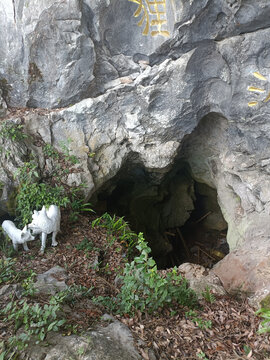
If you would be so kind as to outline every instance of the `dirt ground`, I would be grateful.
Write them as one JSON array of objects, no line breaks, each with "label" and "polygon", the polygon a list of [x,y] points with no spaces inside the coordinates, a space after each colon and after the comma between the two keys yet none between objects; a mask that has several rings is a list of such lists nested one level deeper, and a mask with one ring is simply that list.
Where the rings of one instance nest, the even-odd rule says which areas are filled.
[{"label": "dirt ground", "polygon": [[[140,340],[138,347],[143,359],[149,359],[148,349],[153,349],[157,359],[177,360],[188,359],[214,359],[218,360],[243,359],[250,359],[265,360],[270,358],[270,337],[267,333],[261,335],[257,333],[261,319],[254,314],[254,309],[250,307],[245,299],[238,299],[224,296],[218,298],[212,303],[202,300],[200,309],[196,310],[198,318],[212,322],[211,328],[201,328],[195,320],[186,316],[185,312],[189,310],[183,307],[173,308],[168,307],[151,314],[137,312],[133,317],[115,315],[119,320],[128,326],[134,335],[135,339]],[[67,214],[63,214],[61,226],[62,231],[58,236],[59,247],[52,248],[48,239],[46,251],[43,256],[39,254],[39,241],[29,242],[30,253],[26,253],[21,248],[16,257],[16,271],[31,269],[37,274],[43,273],[56,265],[63,267],[67,272],[68,276],[67,285],[74,284],[92,288],[91,296],[116,296],[119,291],[120,284],[114,280],[124,267],[126,259],[126,246],[116,241],[112,243],[108,242],[105,229],[91,226],[94,216],[80,216],[76,224],[70,224]],[[108,311],[101,306],[93,305],[90,299],[83,298],[66,308],[66,317],[68,322],[78,325],[78,331],[92,328],[99,321],[102,314]],[[9,333],[4,323],[0,319],[0,339],[5,340]],[[37,301],[42,303],[47,300],[41,297]],[[1,307],[5,306],[2,302]]]}]

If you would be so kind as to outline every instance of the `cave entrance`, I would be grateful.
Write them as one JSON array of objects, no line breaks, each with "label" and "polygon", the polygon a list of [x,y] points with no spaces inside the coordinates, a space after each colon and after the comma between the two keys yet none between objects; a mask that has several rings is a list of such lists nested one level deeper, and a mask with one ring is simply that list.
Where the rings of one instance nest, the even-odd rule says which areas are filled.
[{"label": "cave entrance", "polygon": [[132,230],[143,233],[152,250],[152,254],[157,263],[159,269],[163,269],[178,266],[182,263],[189,262],[200,264],[206,267],[211,267],[230,251],[226,240],[227,230],[227,224],[218,205],[216,189],[194,180],[188,163],[179,160],[172,170],[165,174],[155,173],[149,173],[141,166],[124,166],[117,176],[104,186],[97,196],[97,208],[119,216],[124,216],[129,223]]},{"label": "cave entrance", "polygon": [[166,266],[177,266],[182,263],[189,262],[199,264],[210,269],[216,263],[229,253],[229,246],[227,242],[227,224],[224,219],[218,204],[216,190],[203,183],[194,182],[194,210],[190,213],[190,217],[182,226],[173,228],[166,229],[164,235],[172,246],[172,251],[166,255]]}]

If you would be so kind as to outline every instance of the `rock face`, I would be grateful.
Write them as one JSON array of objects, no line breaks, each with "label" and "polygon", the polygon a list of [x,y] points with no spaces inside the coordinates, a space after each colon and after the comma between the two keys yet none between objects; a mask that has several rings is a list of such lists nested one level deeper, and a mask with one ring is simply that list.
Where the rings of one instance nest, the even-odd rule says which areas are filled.
[{"label": "rock face", "polygon": [[2,93],[3,93],[1,89],[0,90],[0,119],[6,116],[7,111],[7,107],[6,103],[2,97]]},{"label": "rock face", "polygon": [[[161,25],[151,25],[151,21],[161,18],[150,14],[149,30],[146,25],[149,10],[145,1],[141,9],[135,1],[39,1],[8,1],[0,4],[0,41],[3,45],[0,60],[0,86],[9,105],[53,108],[77,103],[72,106],[42,114],[30,111],[23,116],[26,131],[59,148],[62,141],[72,139],[71,150],[79,159],[85,172],[74,180],[88,184],[86,197],[112,195],[116,198],[123,189],[121,177],[129,195],[129,211],[144,211],[153,224],[158,224],[163,230],[169,227],[182,226],[192,211],[194,200],[194,182],[202,183],[216,190],[221,211],[228,225],[227,237],[231,252],[215,269],[226,287],[238,286],[242,280],[236,270],[232,271],[231,265],[237,256],[236,268],[242,267],[245,279],[255,276],[255,280],[247,280],[246,290],[259,291],[257,285],[264,286],[270,283],[269,272],[263,270],[264,282],[258,280],[259,269],[269,267],[270,215],[270,125],[269,121],[270,105],[270,48],[268,39],[270,34],[270,5],[268,0],[257,2],[249,0],[216,0],[167,2],[166,21]],[[6,158],[2,154],[0,180],[5,187],[13,185]],[[39,147],[28,145],[39,156],[40,164],[45,160]],[[19,158],[20,149],[13,149],[14,158]],[[157,230],[152,226],[152,238],[158,238]],[[254,263],[246,265],[255,252]],[[170,251],[169,245],[164,245],[162,252]],[[118,204],[124,211],[127,204]],[[223,220],[219,217],[218,221],[221,227]],[[89,153],[96,153],[92,160]],[[137,20],[133,15],[136,10]],[[189,178],[186,183],[186,172]]]}]

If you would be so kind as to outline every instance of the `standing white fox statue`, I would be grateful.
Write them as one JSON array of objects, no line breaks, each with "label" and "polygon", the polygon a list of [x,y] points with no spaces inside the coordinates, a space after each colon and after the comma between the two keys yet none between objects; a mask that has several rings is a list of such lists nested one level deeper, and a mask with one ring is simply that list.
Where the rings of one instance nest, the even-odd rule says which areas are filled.
[{"label": "standing white fox statue", "polygon": [[60,229],[60,224],[61,216],[59,207],[55,205],[50,205],[48,211],[44,205],[40,211],[35,210],[32,216],[32,222],[28,226],[32,231],[33,235],[40,234],[41,240],[41,247],[40,251],[43,255],[46,247],[46,240],[48,234],[52,233],[52,246],[57,246],[58,244],[56,240],[56,236]]},{"label": "standing white fox statue", "polygon": [[19,246],[17,245],[22,244],[25,251],[29,251],[27,244],[28,241],[33,241],[35,238],[31,234],[29,228],[28,230],[26,225],[23,229],[23,230],[18,229],[13,222],[9,220],[5,220],[1,225],[4,232],[12,241],[14,250],[17,251]]}]

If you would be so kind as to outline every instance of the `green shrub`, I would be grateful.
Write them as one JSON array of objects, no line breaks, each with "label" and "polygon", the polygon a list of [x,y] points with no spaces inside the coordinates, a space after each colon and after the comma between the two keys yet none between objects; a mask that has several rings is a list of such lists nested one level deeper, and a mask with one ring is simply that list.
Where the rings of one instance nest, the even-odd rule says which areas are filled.
[{"label": "green shrub", "polygon": [[37,304],[30,304],[24,299],[18,300],[9,302],[5,308],[0,312],[6,316],[5,321],[12,322],[14,326],[15,332],[20,328],[23,327],[23,338],[18,338],[16,335],[9,343],[15,340],[20,347],[25,344],[20,344],[20,340],[23,340],[23,342],[28,343],[33,336],[37,344],[38,343],[44,340],[48,332],[52,331],[56,331],[67,321],[64,319],[58,319],[60,308],[60,303],[52,303],[52,300],[50,300],[50,304],[41,305]]},{"label": "green shrub", "polygon": [[91,203],[85,203],[83,197],[82,190],[84,186],[84,184],[79,185],[81,186],[71,188],[70,191],[69,195],[70,201],[70,208],[71,212],[69,217],[71,222],[76,222],[80,213],[86,212],[90,213],[94,213],[94,211],[91,206],[92,206]]},{"label": "green shrub", "polygon": [[197,304],[197,300],[195,292],[188,287],[187,281],[177,274],[176,268],[174,268],[164,277],[161,276],[157,269],[156,263],[152,257],[148,257],[151,251],[143,237],[142,232],[138,236],[138,244],[136,247],[140,253],[132,262],[126,264],[122,278],[123,284],[120,292],[118,296],[119,305],[121,313],[132,313],[136,310],[152,312],[153,311],[175,302],[181,305],[192,307]]},{"label": "green shrub", "polygon": [[50,185],[43,183],[34,183],[30,184],[26,183],[21,183],[16,199],[16,212],[17,218],[22,226],[29,224],[32,220],[32,214],[34,210],[40,210],[43,205],[48,206],[53,204],[59,206],[65,207],[69,202],[68,196],[65,196],[65,192],[63,187],[53,187]]},{"label": "green shrub", "polygon": [[258,331],[259,334],[265,333],[269,332],[270,334],[270,309],[264,308],[260,308],[256,313],[256,315],[258,315],[264,319],[261,323],[260,329]]},{"label": "green shrub", "polygon": [[14,282],[18,279],[18,275],[14,269],[14,264],[15,266],[16,261],[10,258],[5,258],[7,259],[0,258],[0,284],[2,284],[8,282]]},{"label": "green shrub", "polygon": [[13,247],[12,242],[2,229],[2,227],[0,227],[0,251],[6,258],[10,258],[17,254]]},{"label": "green shrub", "polygon": [[65,207],[69,202],[69,198],[65,195],[65,191],[63,186],[53,186],[47,183],[39,182],[39,178],[38,167],[34,161],[30,161],[25,163],[17,172],[15,175],[20,181],[20,185],[17,192],[16,201],[16,215],[20,226],[23,226],[27,224],[32,221],[32,214],[34,210],[41,210],[43,205],[48,206],[53,204],[59,206]]},{"label": "green shrub", "polygon": [[99,226],[107,229],[107,240],[109,245],[113,244],[116,239],[121,243],[127,247],[128,256],[130,255],[134,248],[137,243],[137,234],[130,230],[128,222],[124,221],[124,217],[117,218],[114,214],[113,218],[110,214],[106,213],[100,217],[96,219],[92,222],[92,227]]},{"label": "green shrub", "polygon": [[23,127],[23,125],[17,124],[14,123],[9,121],[4,121],[6,122],[3,122],[1,127],[0,130],[0,137],[10,139],[14,141],[21,141],[29,136],[22,131]]}]

